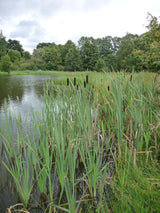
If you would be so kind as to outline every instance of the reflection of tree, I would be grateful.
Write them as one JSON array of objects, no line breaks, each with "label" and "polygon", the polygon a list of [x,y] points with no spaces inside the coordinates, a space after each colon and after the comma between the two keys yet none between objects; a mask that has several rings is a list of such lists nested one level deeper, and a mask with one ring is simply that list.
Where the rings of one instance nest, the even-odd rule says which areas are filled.
[{"label": "reflection of tree", "polygon": [[46,87],[46,83],[49,84],[50,84],[50,82],[54,79],[56,78],[52,76],[43,76],[43,78],[40,76],[36,76],[38,77],[37,80],[39,82],[33,85],[36,95],[40,98],[41,98],[41,97],[44,93],[44,88]]},{"label": "reflection of tree", "polygon": [[[35,92],[38,97],[41,98],[44,93],[44,89],[42,88],[44,88],[43,85],[43,84],[38,84],[40,85],[37,84],[32,86],[34,86],[34,88]],[[46,84],[44,84],[44,85],[45,85]]]},{"label": "reflection of tree", "polygon": [[17,98],[18,97],[21,102],[23,94],[24,93],[23,82],[21,78],[18,78],[14,77],[14,78],[11,76],[0,76],[0,108],[3,104],[5,99],[8,99],[9,96],[12,100],[16,100]]},{"label": "reflection of tree", "polygon": [[30,95],[33,90],[35,94],[35,97],[38,96],[38,98],[41,98],[41,95],[45,94],[43,89],[46,84],[46,81],[51,81],[51,80],[56,77],[50,76],[36,76],[32,75],[34,76],[0,76],[0,109],[3,104],[5,99],[9,100],[8,99],[9,96],[11,100],[17,101],[17,96],[18,98],[18,100],[21,102],[25,94]]}]

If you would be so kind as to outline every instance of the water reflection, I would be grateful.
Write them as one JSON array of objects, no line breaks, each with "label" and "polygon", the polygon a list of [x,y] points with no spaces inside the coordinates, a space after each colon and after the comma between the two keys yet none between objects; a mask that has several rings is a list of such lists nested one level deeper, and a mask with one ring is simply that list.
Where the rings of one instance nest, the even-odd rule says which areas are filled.
[{"label": "water reflection", "polygon": [[44,85],[46,81],[54,79],[56,77],[50,76],[39,76],[29,75],[27,76],[0,76],[0,112],[2,113],[4,109],[4,100],[6,99],[8,103],[8,108],[16,113],[19,112],[24,114],[31,110],[29,109],[32,108],[37,108],[37,109],[41,108],[43,91],[43,85]]},{"label": "water reflection", "polygon": [[[38,76],[31,75],[27,76],[0,76],[0,129],[3,129],[3,132],[6,132],[6,122],[7,122],[6,118],[10,118],[8,117],[11,116],[15,118],[21,117],[24,131],[24,135],[26,131],[31,132],[27,130],[29,128],[31,131],[32,127],[30,123],[32,115],[32,110],[34,110],[34,112],[41,113],[41,110],[43,106],[43,88],[46,81],[54,79],[54,77],[52,76]],[[16,126],[14,123],[12,131],[14,132],[13,137],[16,138]],[[5,99],[7,103],[6,107],[4,103]]]},{"label": "water reflection", "polygon": [[[0,76],[0,130],[6,137],[7,133],[7,129],[6,127],[8,120],[9,116],[16,118],[20,115],[22,119],[22,124],[23,128],[22,130],[24,135],[31,133],[32,128],[31,121],[32,110],[37,111],[35,112],[40,113],[43,106],[43,87],[46,81],[54,79],[54,76],[34,76]],[[2,163],[4,159],[3,158],[3,154],[2,143],[0,140],[0,154],[1,152],[0,159],[0,212],[5,212],[5,209],[19,201],[14,188],[12,178],[8,174],[4,168]],[[13,144],[16,140],[16,119],[15,119],[12,124]],[[6,99],[7,105],[6,109],[4,102]]]},{"label": "water reflection", "polygon": [[12,100],[16,100],[17,95],[18,96],[20,101],[22,97],[24,92],[23,82],[20,78],[13,76],[15,77],[11,76],[0,76],[0,109],[3,104],[5,98],[9,98],[7,97],[10,96]]}]

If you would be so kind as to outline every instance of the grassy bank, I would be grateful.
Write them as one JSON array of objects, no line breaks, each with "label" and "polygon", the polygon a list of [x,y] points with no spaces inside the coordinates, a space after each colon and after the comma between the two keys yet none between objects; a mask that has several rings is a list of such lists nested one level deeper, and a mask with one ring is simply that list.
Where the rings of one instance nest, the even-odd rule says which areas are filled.
[{"label": "grassy bank", "polygon": [[[26,70],[24,71],[12,71],[9,73],[9,75],[64,75],[64,72],[52,71],[39,71],[41,72],[37,71]],[[8,75],[8,74],[7,72],[0,72],[0,75]]]},{"label": "grassy bank", "polygon": [[[48,70],[44,71],[38,71],[26,70],[24,71],[11,71],[9,74],[9,75],[54,75],[58,76],[56,75],[60,76],[58,75],[63,76],[71,76],[75,74],[75,72],[70,72],[64,71],[66,72],[62,71],[46,71]],[[8,74],[7,72],[0,72],[0,75],[8,75]],[[76,75],[80,75],[78,74],[82,73],[84,72],[76,72]]]},{"label": "grassy bank", "polygon": [[[58,85],[62,84],[66,85],[66,78],[70,78],[71,81],[72,79],[72,83],[74,77],[78,78],[78,83],[82,84],[85,79],[86,79],[86,75],[89,75],[90,81],[89,83],[93,82],[94,83],[98,86],[102,81],[103,79],[103,85],[106,78],[107,80],[107,81],[111,78],[113,79],[117,77],[118,76],[124,76],[130,79],[131,73],[127,73],[122,70],[121,72],[112,72],[107,74],[104,72],[96,72],[92,71],[84,72],[85,71],[77,72],[58,71],[40,71],[42,72],[27,70],[25,71],[11,71],[9,74],[5,72],[0,72],[0,75],[50,75],[62,77],[54,82]],[[159,75],[155,73],[145,72],[141,72],[139,73],[134,73],[134,76],[135,80],[142,81],[146,84],[146,83],[151,84],[153,79],[155,76],[159,78],[157,79],[160,79],[160,75]]]},{"label": "grassy bank", "polygon": [[[89,79],[89,84],[84,88],[84,81],[86,77],[86,73],[80,73],[77,76],[78,91],[74,83],[73,76],[70,76],[70,85],[66,87],[66,77],[49,82],[46,86],[44,96],[45,107],[41,116],[33,112],[32,124],[34,128],[32,137],[22,135],[23,128],[20,117],[16,120],[17,126],[17,142],[13,143],[10,126],[14,118],[10,117],[7,127],[8,137],[4,138],[2,129],[0,133],[3,144],[3,165],[12,177],[17,192],[23,205],[23,208],[33,213],[35,208],[40,212],[134,212],[158,212],[160,208],[160,175],[159,171],[160,141],[160,88],[159,76],[154,77],[151,73],[146,74],[142,73],[138,74],[128,75],[122,72],[117,74],[93,73],[88,73]],[[15,208],[23,209],[22,206],[15,206]]]}]

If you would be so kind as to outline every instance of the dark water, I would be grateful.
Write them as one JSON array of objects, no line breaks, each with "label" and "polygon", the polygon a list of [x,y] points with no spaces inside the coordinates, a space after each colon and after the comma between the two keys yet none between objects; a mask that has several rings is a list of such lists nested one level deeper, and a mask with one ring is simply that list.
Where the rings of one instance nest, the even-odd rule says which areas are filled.
[{"label": "dark water", "polygon": [[[21,116],[23,122],[30,126],[31,109],[40,113],[43,106],[43,86],[45,82],[53,79],[56,77],[50,76],[27,75],[29,76],[0,76],[0,128],[5,130],[5,124],[7,119],[6,114],[7,113],[16,117]],[[12,179],[6,174],[2,165],[2,154],[0,157],[0,213],[6,211],[4,210],[17,202],[18,198],[14,189]],[[5,99],[7,103],[7,109],[6,111],[4,103]],[[0,140],[0,153],[1,151],[2,143]]]},{"label": "dark water", "polygon": [[15,112],[20,112],[23,114],[22,115],[26,113],[30,110],[30,107],[37,108],[41,107],[42,101],[41,95],[43,94],[43,85],[45,82],[54,78],[53,76],[39,76],[30,75],[26,76],[0,76],[0,111],[2,111],[4,106],[4,99],[8,99],[9,96],[11,101],[9,108],[14,109]]}]

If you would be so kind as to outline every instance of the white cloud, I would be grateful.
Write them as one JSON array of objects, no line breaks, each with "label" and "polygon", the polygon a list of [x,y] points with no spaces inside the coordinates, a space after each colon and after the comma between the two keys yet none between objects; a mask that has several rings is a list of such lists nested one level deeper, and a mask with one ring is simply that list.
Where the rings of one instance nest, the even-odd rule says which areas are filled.
[{"label": "white cloud", "polygon": [[140,34],[146,31],[145,26],[147,23],[146,16],[147,18],[147,12],[151,12],[153,15],[158,16],[160,5],[160,0],[85,0],[47,0],[43,1],[39,0],[19,0],[15,1],[9,0],[0,0],[0,29],[2,29],[4,34],[7,38],[16,39],[20,41],[24,48],[30,50],[36,47],[39,42],[49,42],[64,43],[69,39],[75,42],[83,35],[85,36],[102,37],[110,35],[113,36],[123,36],[128,32],[135,34]]}]

